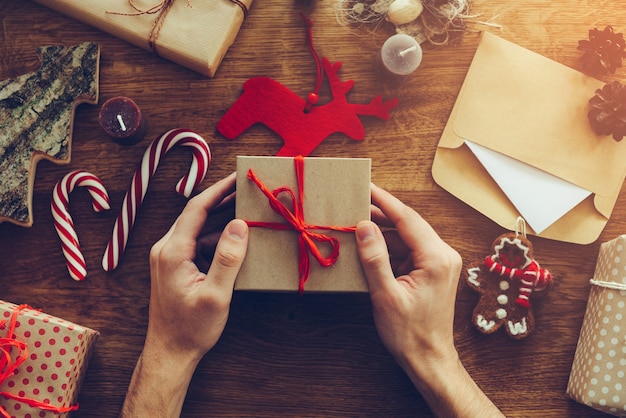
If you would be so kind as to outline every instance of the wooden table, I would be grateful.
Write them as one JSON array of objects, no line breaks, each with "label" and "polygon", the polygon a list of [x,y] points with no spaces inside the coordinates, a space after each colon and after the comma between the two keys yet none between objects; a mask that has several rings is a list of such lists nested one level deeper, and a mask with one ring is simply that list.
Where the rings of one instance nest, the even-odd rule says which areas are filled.
[{"label": "wooden table", "polygon": [[[341,135],[332,135],[315,150],[312,156],[371,157],[373,182],[389,190],[420,212],[468,263],[483,257],[502,228],[435,185],[430,171],[437,143],[477,46],[478,33],[467,33],[458,45],[425,48],[424,64],[402,88],[396,89],[379,84],[371,60],[391,31],[381,27],[374,33],[338,25],[332,0],[300,1],[257,0],[214,79],[207,78],[30,1],[0,0],[0,80],[39,68],[35,52],[39,45],[95,41],[101,45],[100,102],[118,94],[134,98],[149,120],[149,135],[138,145],[123,148],[109,140],[97,125],[98,106],[82,105],[76,111],[71,165],[61,166],[44,161],[38,165],[33,203],[35,221],[31,229],[0,223],[0,299],[29,304],[51,314],[99,330],[100,334],[80,396],[79,417],[114,417],[119,412],[135,362],[141,350],[147,323],[150,284],[148,262],[149,247],[165,233],[186,202],[172,188],[188,166],[188,150],[173,150],[161,164],[142,207],[120,268],[106,274],[100,267],[102,254],[127,186],[148,142],[164,131],[176,127],[194,128],[208,140],[214,159],[203,188],[235,170],[235,155],[274,155],[283,143],[264,126],[256,126],[232,142],[215,133],[216,123],[238,96],[246,79],[263,74],[275,78],[302,96],[309,92],[316,76],[313,62],[304,42],[304,28],[298,12],[306,12],[314,22],[314,40],[320,54],[344,62],[341,78],[356,80],[349,100],[364,103],[378,94],[401,101],[388,122],[363,117],[367,138],[359,143]],[[431,416],[426,404],[382,345],[372,324],[371,307],[367,295],[267,294],[237,292],[234,297],[230,319],[220,343],[202,361],[190,387],[182,416]],[[609,223],[597,242],[586,246],[533,238],[537,259],[557,277],[549,298],[536,308],[537,330],[526,341],[513,341],[500,332],[490,337],[479,334],[468,321],[477,296],[464,285],[459,286],[455,334],[462,360],[475,380],[508,416],[598,416],[602,415],[567,398],[565,392],[600,243],[626,232],[626,193],[621,194]],[[476,0],[472,11],[500,25],[502,29],[472,24],[474,30],[488,30],[568,66],[580,69],[577,41],[586,38],[588,29],[613,24],[617,32],[625,31],[626,9],[618,2]],[[85,282],[75,282],[68,276],[49,210],[51,191],[55,182],[71,169],[84,169],[99,175],[110,192],[113,210],[97,215],[90,210],[87,192],[73,193],[70,204],[90,273]],[[626,80],[626,69],[619,69],[610,79]]]}]

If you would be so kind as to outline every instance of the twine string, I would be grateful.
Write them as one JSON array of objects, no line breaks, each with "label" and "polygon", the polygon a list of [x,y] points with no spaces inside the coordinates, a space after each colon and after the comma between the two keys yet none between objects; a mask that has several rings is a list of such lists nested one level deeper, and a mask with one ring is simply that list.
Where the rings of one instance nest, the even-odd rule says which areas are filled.
[{"label": "twine string", "polygon": [[527,236],[525,219],[523,217],[519,216],[516,220],[515,230],[516,234],[516,237],[522,236],[522,237],[526,238]]},{"label": "twine string", "polygon": [[590,279],[590,284],[598,286],[604,288],[612,289],[613,290],[626,291],[626,283],[611,282],[607,281],[600,280]]},{"label": "twine string", "polygon": [[[276,222],[268,222],[246,221],[250,227],[263,227],[277,230],[294,231],[298,232],[299,293],[304,293],[304,286],[308,279],[310,271],[309,252],[322,267],[328,267],[334,265],[339,256],[340,240],[317,231],[324,230],[329,231],[354,232],[357,227],[323,226],[305,223],[303,206],[304,196],[304,157],[300,155],[294,158],[294,163],[297,185],[297,196],[291,188],[284,186],[271,191],[258,177],[251,168],[246,175],[262,192],[267,198],[272,209],[287,221],[286,223]],[[292,211],[277,198],[281,193],[286,193],[291,203]],[[330,246],[331,250],[330,254],[324,258],[317,244],[326,244]]]},{"label": "twine string", "polygon": [[[157,4],[151,7],[143,9],[137,6],[133,0],[128,0],[128,4],[136,11],[132,13],[128,13],[109,11],[105,13],[123,16],[136,16],[157,14],[148,36],[148,42],[151,52],[156,53],[156,42],[166,17],[172,6],[175,0],[162,0]],[[247,16],[249,11],[247,5],[241,0],[228,0],[232,3],[240,7],[243,13],[244,20]],[[184,7],[193,8],[191,0],[186,0],[186,6]]]}]

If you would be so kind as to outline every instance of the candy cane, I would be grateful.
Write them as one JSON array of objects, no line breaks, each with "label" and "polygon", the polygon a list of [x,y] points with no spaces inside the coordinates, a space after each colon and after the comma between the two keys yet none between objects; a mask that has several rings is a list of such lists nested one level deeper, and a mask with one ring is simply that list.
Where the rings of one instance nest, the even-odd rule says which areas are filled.
[{"label": "candy cane", "polygon": [[81,171],[72,171],[57,182],[54,188],[51,203],[51,210],[54,221],[54,225],[62,245],[62,250],[65,256],[68,272],[73,279],[79,281],[84,280],[87,274],[85,260],[81,252],[78,237],[75,230],[73,221],[68,209],[69,203],[69,195],[76,185],[86,187],[92,198],[92,204],[94,211],[98,212],[110,209],[108,194],[99,178],[89,172]]},{"label": "candy cane", "polygon": [[149,182],[155,172],[162,157],[172,148],[177,145],[192,147],[193,156],[190,171],[176,184],[176,191],[185,197],[189,197],[194,188],[203,181],[209,167],[211,159],[210,150],[205,140],[197,133],[184,129],[175,129],[167,132],[152,142],[144,154],[140,167],[136,171],[125,197],[119,214],[116,221],[102,261],[102,265],[105,271],[110,271],[116,268],[128,242],[129,235],[135,221],[137,212],[146,194]]}]

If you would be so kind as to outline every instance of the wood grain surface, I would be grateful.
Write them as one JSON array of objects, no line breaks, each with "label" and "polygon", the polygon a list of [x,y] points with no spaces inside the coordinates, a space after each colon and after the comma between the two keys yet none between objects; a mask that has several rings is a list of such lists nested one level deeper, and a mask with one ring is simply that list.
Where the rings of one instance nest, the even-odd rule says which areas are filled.
[{"label": "wood grain surface", "polygon": [[[215,77],[210,79],[130,45],[107,34],[27,0],[0,0],[0,81],[37,69],[37,46],[95,41],[101,45],[100,103],[116,95],[133,97],[148,119],[148,135],[140,144],[126,148],[109,140],[97,124],[98,106],[83,104],[76,111],[71,165],[61,166],[42,160],[37,170],[33,200],[34,225],[29,229],[6,223],[0,224],[0,298],[15,303],[27,303],[51,314],[101,331],[80,396],[77,417],[113,417],[118,415],[135,362],[141,350],[147,324],[150,284],[148,259],[149,247],[165,233],[186,203],[173,189],[191,161],[188,149],[174,149],[164,158],[150,187],[119,268],[106,274],[100,266],[102,255],[130,179],[148,143],[163,131],[178,127],[194,128],[208,140],[214,159],[203,188],[234,171],[236,155],[274,155],[283,143],[264,126],[255,126],[233,142],[215,132],[217,121],[237,98],[246,79],[262,74],[274,78],[305,98],[315,82],[315,67],[305,44],[304,28],[298,12],[305,12],[314,22],[314,41],[320,55],[344,62],[340,77],[356,81],[349,100],[367,104],[376,94],[400,99],[389,121],[363,117],[367,137],[359,143],[336,133],[316,148],[312,156],[372,157],[372,180],[418,210],[461,255],[467,264],[485,256],[493,239],[505,231],[434,184],[430,170],[436,146],[478,43],[478,30],[487,30],[573,68],[581,69],[577,44],[591,28],[613,25],[618,32],[626,31],[626,8],[618,1],[590,0],[474,0],[475,20],[491,20],[502,28],[470,24],[471,31],[453,46],[425,46],[423,66],[399,89],[378,81],[372,60],[391,30],[381,26],[373,32],[338,25],[334,0],[293,1],[257,0]],[[373,325],[368,295],[235,293],[230,320],[218,345],[203,359],[190,386],[182,416],[187,417],[224,416],[369,416],[373,417],[432,416],[427,405],[380,342]],[[459,352],[471,375],[508,417],[591,417],[603,415],[566,397],[565,392],[600,243],[626,232],[626,194],[622,191],[610,221],[597,242],[582,246],[532,237],[537,260],[553,272],[557,285],[536,309],[537,329],[526,341],[513,341],[501,332],[489,337],[479,334],[468,321],[478,296],[461,283],[459,287],[454,330]],[[87,261],[88,276],[85,282],[74,282],[67,273],[49,207],[53,184],[73,168],[97,173],[109,191],[113,210],[95,215],[85,191],[76,190],[71,197],[70,207]],[[603,80],[626,80],[626,68]]]}]

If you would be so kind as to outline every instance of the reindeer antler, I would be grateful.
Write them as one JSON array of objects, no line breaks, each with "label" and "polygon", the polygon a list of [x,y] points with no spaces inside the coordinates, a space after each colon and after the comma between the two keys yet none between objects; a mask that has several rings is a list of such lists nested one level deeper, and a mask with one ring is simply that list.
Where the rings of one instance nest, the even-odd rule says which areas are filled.
[{"label": "reindeer antler", "polygon": [[394,98],[388,100],[383,102],[382,96],[378,95],[370,103],[366,105],[362,104],[349,104],[356,114],[363,115],[375,116],[386,121],[389,117],[389,111],[396,107],[398,104],[398,99]]},{"label": "reindeer antler", "polygon": [[345,101],[346,105],[353,109],[355,114],[362,115],[375,116],[386,121],[389,117],[389,111],[398,106],[398,100],[394,98],[383,102],[382,96],[377,96],[368,104],[356,104],[348,103],[346,96],[354,84],[354,80],[350,80],[343,82],[339,78],[338,73],[342,66],[341,61],[331,63],[325,56],[322,61],[322,65],[327,75],[334,101],[338,100]]},{"label": "reindeer antler", "polygon": [[345,97],[354,84],[354,80],[350,80],[343,82],[339,79],[338,73],[342,66],[342,62],[338,61],[332,64],[325,56],[322,60],[323,68],[327,75],[330,88],[334,99]]},{"label": "reindeer antler", "polygon": [[[349,80],[343,83],[339,78],[338,73],[342,66],[340,60],[332,64],[329,59],[324,56],[321,60],[321,69],[319,56],[315,50],[312,39],[312,21],[303,14],[301,15],[307,27],[307,43],[315,61],[318,70],[315,89],[307,98],[305,109],[305,113],[309,113],[313,105],[317,104],[318,97],[317,97],[324,75],[328,77],[329,85],[335,106],[343,107],[352,111],[355,115],[370,115],[378,117],[385,120],[389,118],[389,110],[393,109],[398,103],[397,99],[393,99],[383,102],[381,96],[375,97],[369,105],[361,105],[348,103],[346,95],[350,91],[354,84],[354,80]],[[363,130],[361,126],[357,131]]]}]

